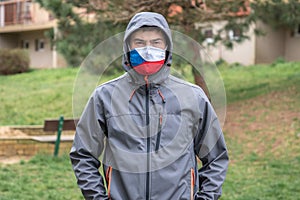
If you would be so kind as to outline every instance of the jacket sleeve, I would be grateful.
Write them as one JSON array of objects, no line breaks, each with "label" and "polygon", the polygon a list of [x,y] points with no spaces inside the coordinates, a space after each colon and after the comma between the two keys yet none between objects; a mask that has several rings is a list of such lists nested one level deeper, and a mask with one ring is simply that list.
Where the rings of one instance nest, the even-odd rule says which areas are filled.
[{"label": "jacket sleeve", "polygon": [[101,163],[98,159],[104,148],[105,131],[105,124],[103,110],[96,94],[95,92],[90,98],[77,125],[76,130],[74,141],[70,153],[70,157],[72,165],[75,175],[77,179],[77,183],[82,192],[84,198],[89,200],[96,199],[108,199],[108,198],[104,183],[104,180],[98,170],[101,165]]},{"label": "jacket sleeve", "polygon": [[201,114],[198,131],[195,137],[194,142],[194,149],[197,155],[202,163],[202,167],[198,171],[199,190],[195,195],[194,199],[199,200],[213,200],[217,199],[221,196],[222,190],[222,185],[225,179],[229,161],[228,154],[223,134],[218,120],[214,110],[209,102],[206,98],[202,98],[200,102],[200,108]]}]

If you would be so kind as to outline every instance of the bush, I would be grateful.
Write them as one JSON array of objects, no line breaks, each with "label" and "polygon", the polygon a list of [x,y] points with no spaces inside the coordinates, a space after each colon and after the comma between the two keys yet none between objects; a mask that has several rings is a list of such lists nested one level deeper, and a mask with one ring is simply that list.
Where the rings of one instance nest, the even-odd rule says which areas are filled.
[{"label": "bush", "polygon": [[30,61],[28,53],[26,50],[18,49],[11,50],[5,49],[0,49],[0,74],[4,75],[20,73],[25,72],[29,70],[29,65]]},{"label": "bush", "polygon": [[282,57],[278,57],[277,59],[272,62],[271,66],[276,66],[277,64],[281,64],[286,63],[286,60]]}]

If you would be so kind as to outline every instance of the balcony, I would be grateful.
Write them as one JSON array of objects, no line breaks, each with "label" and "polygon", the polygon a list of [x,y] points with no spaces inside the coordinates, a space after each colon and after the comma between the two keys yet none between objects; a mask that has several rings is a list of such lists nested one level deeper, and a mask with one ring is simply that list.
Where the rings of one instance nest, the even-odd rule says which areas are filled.
[{"label": "balcony", "polygon": [[12,0],[2,1],[0,0],[0,33],[9,32],[16,32],[30,30],[45,29],[50,28],[55,26],[55,21],[51,14],[42,8],[36,3],[31,0]]}]

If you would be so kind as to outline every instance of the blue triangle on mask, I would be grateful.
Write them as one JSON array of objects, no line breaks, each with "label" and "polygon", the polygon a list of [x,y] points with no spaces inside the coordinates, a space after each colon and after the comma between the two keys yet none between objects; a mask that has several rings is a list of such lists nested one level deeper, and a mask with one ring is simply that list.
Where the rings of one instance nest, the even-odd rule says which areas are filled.
[{"label": "blue triangle on mask", "polygon": [[133,67],[137,66],[145,62],[145,60],[140,56],[138,52],[134,49],[135,50],[130,51],[130,62],[132,66]]}]

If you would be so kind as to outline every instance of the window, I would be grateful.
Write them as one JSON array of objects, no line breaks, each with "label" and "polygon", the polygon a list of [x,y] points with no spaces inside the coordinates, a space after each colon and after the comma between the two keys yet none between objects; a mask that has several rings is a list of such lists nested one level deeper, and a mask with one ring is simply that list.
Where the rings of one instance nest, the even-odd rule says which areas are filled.
[{"label": "window", "polygon": [[21,40],[21,48],[25,49],[29,49],[29,41],[27,40]]},{"label": "window", "polygon": [[300,37],[300,24],[299,24],[295,27],[293,36],[296,37]]},{"label": "window", "polygon": [[206,43],[210,44],[214,42],[213,33],[213,32],[212,28],[204,28],[202,31],[203,37],[204,35],[205,41]]},{"label": "window", "polygon": [[35,50],[38,51],[43,51],[45,47],[45,44],[43,39],[36,39],[35,42]]},{"label": "window", "polygon": [[230,40],[239,40],[241,36],[241,30],[237,28],[235,29],[233,29],[228,32],[228,35]]}]

